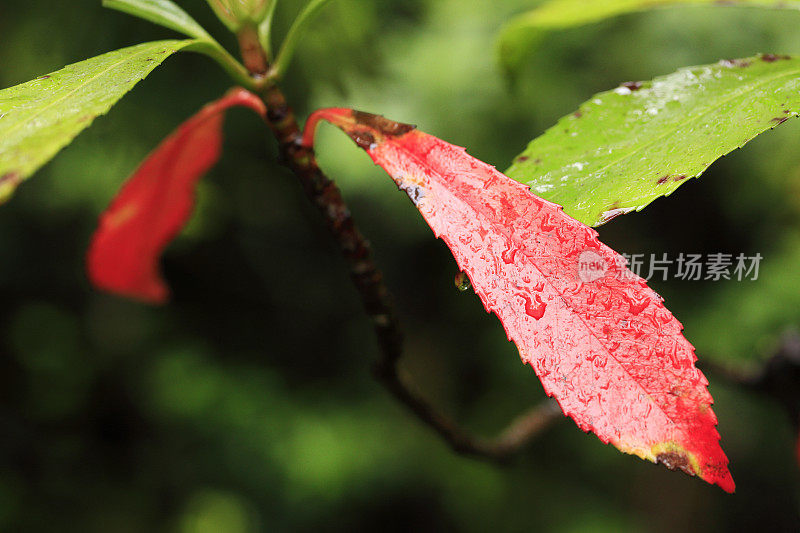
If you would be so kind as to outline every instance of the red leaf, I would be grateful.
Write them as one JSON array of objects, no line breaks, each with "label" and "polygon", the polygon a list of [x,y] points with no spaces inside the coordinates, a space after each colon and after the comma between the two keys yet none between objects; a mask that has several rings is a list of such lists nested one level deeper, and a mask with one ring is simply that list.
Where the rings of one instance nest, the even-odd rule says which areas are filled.
[{"label": "red leaf", "polygon": [[224,112],[232,106],[246,106],[263,116],[267,113],[263,102],[255,95],[241,88],[231,89],[221,100],[210,103],[171,134],[141,165],[127,181],[109,207],[101,216],[99,227],[93,238],[87,258],[89,278],[94,285],[104,290],[152,303],[162,303],[168,298],[169,291],[161,276],[159,262],[160,254],[186,224],[194,207],[196,182],[218,161],[221,154]]},{"label": "red leaf", "polygon": [[378,116],[345,109],[329,109],[316,112],[308,121],[303,144],[311,146],[316,125],[321,118],[343,129],[407,192],[437,236],[446,242],[488,311],[497,314],[524,361],[533,367],[547,391],[579,426],[625,452],[698,476],[730,493],[735,489],[719,439],[706,378],[694,365],[694,349],[682,335],[682,325],[665,309],[659,296],[625,267],[623,258],[599,241],[595,231],[565,215],[559,207],[532,194],[526,186],[509,178],[457,147],[405,125]]}]

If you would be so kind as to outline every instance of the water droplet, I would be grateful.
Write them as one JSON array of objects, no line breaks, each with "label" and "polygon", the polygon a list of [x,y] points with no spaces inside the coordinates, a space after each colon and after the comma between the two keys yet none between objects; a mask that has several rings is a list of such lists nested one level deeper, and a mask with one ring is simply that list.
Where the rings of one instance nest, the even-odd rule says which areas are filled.
[{"label": "water droplet", "polygon": [[629,310],[633,315],[637,315],[643,311],[649,304],[650,302],[649,298],[645,297],[638,301],[632,298],[628,300]]},{"label": "water droplet", "polygon": [[541,319],[544,315],[546,308],[546,304],[542,300],[538,294],[532,299],[525,295],[521,295],[525,301],[525,313],[537,320]]},{"label": "water droplet", "polygon": [[545,232],[550,232],[556,227],[555,224],[551,224],[551,218],[549,214],[547,214],[541,218],[540,223],[540,231]]},{"label": "water droplet", "polygon": [[512,245],[508,245],[510,246],[504,250],[501,255],[502,260],[507,264],[513,264],[515,256],[518,250],[517,248]]}]

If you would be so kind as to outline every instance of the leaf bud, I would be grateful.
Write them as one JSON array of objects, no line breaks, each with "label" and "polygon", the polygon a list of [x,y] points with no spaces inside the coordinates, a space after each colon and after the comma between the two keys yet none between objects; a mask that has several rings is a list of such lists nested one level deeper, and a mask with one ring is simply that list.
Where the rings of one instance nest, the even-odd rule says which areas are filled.
[{"label": "leaf bud", "polygon": [[273,0],[207,0],[207,1],[218,17],[232,32],[237,32],[243,27],[249,25],[257,26],[266,17]]}]

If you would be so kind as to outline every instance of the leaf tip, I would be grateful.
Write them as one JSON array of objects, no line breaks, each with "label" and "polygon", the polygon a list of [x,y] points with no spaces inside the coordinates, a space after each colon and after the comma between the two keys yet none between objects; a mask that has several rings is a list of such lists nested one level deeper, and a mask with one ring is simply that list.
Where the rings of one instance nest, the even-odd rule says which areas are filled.
[{"label": "leaf tip", "polygon": [[735,483],[727,467],[727,459],[721,449],[717,447],[718,453],[707,457],[701,462],[696,454],[689,451],[675,442],[658,443],[651,448],[651,454],[648,459],[671,470],[680,470],[691,476],[697,476],[707,482],[718,486],[727,493],[733,493],[735,489]]},{"label": "leaf tip", "polygon": [[144,303],[161,306],[169,301],[170,292],[159,271],[158,264],[149,262],[138,264],[133,268],[120,264],[120,258],[129,257],[131,250],[123,246],[115,237],[119,226],[125,222],[124,217],[117,217],[118,213],[108,212],[101,219],[100,225],[93,238],[86,256],[86,270],[89,281],[97,289]]}]

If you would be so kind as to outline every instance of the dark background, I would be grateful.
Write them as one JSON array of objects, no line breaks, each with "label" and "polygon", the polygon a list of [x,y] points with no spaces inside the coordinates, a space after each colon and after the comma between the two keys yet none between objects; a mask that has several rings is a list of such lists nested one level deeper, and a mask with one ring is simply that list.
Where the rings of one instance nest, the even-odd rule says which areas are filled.
[{"label": "dark background", "polygon": [[[500,468],[456,456],[370,378],[369,367],[377,355],[375,340],[337,252],[292,175],[275,164],[275,148],[256,118],[238,110],[230,115],[225,157],[201,186],[199,207],[189,227],[167,252],[163,265],[175,297],[170,305],[156,309],[100,294],[90,288],[83,273],[83,256],[98,215],[136,163],[179,123],[229,86],[221,71],[201,56],[182,54],[170,59],[0,208],[0,531],[205,532],[376,530],[643,531],[798,530],[798,477],[793,426],[779,404],[709,375],[721,434],[739,490],[732,496],[695,479],[620,453],[566,420],[539,438],[511,466]],[[527,62],[515,91],[509,91],[494,64],[494,39],[504,19],[534,4],[531,0],[336,0],[305,37],[284,88],[302,117],[317,106],[348,106],[385,114],[453,142],[502,169],[534,137],[594,94],[628,80],[647,79],[689,65],[763,52],[800,53],[800,13],[729,8],[683,8],[631,15],[549,36]],[[699,358],[746,370],[768,356],[782,331],[800,322],[800,159],[794,120],[719,161],[703,176],[637,214],[618,218],[600,230],[602,240],[623,253],[762,253],[761,277],[755,282],[652,281],[697,347]],[[458,293],[453,286],[456,264],[402,193],[343,135],[326,126],[318,140],[321,164],[339,182],[395,295],[408,337],[405,367],[426,395],[468,427],[488,434],[543,397],[540,383],[472,292]],[[172,32],[100,7],[98,1],[0,0],[0,86],[7,87],[99,53],[153,39],[172,38]],[[178,2],[231,46],[203,1]],[[278,9],[278,36],[282,35],[301,2],[285,0]]]}]

